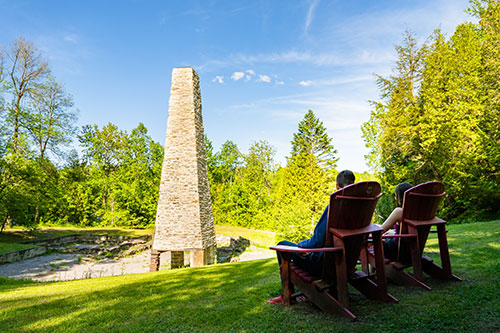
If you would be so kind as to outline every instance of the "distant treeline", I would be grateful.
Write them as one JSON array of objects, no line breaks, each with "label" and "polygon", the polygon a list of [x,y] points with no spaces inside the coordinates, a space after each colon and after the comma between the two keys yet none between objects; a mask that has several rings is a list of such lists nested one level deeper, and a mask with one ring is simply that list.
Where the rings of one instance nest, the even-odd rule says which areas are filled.
[{"label": "distant treeline", "polygon": [[[373,103],[371,118],[362,126],[364,139],[371,150],[367,157],[377,176],[357,174],[357,180],[379,180],[385,192],[377,207],[376,220],[381,221],[394,208],[393,187],[404,181],[416,184],[431,180],[443,181],[447,192],[440,214],[444,219],[459,220],[498,217],[500,213],[499,169],[500,165],[500,4],[496,0],[473,1],[469,12],[479,18],[479,24],[466,23],[458,26],[454,34],[448,39],[437,30],[419,47],[412,33],[407,33],[401,46],[396,47],[398,58],[391,76],[377,78],[382,100]],[[151,139],[142,123],[128,134],[111,123],[101,128],[96,125],[74,126],[77,115],[71,97],[50,73],[48,63],[43,61],[38,50],[30,42],[20,39],[0,54],[0,229],[8,225],[34,227],[41,225],[107,226],[151,227],[154,223],[164,147]],[[335,188],[337,153],[321,121],[309,110],[292,136],[290,153],[285,166],[278,165],[274,158],[275,150],[267,141],[255,141],[245,154],[231,141],[226,142],[215,152],[210,140],[205,139],[212,205],[215,223],[278,231],[279,237],[300,241],[310,233],[328,202],[328,196]],[[81,154],[67,148],[75,140],[79,141]]]},{"label": "distant treeline", "polygon": [[279,167],[274,159],[274,148],[265,141],[254,142],[247,154],[241,153],[232,141],[225,142],[219,152],[214,153],[211,142],[206,139],[208,168],[214,219],[218,224],[234,225],[252,228],[275,230],[282,238],[299,240],[311,233],[328,202],[328,195],[334,191],[336,171],[336,151],[321,122],[310,109],[299,124],[297,133],[293,135],[291,155],[285,167]]}]

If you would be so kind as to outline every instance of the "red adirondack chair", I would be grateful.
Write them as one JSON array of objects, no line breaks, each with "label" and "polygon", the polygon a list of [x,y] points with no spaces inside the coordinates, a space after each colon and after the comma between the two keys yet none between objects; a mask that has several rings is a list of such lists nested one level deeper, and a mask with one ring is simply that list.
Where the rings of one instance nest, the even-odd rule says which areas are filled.
[{"label": "red adirondack chair", "polygon": [[[298,288],[308,299],[325,312],[336,314],[355,320],[357,318],[349,309],[348,282],[368,298],[389,302],[397,303],[396,299],[387,292],[385,273],[383,268],[384,262],[381,235],[382,229],[370,222],[377,202],[381,194],[380,186],[377,182],[369,181],[350,185],[331,194],[330,199],[326,237],[324,248],[313,249],[288,246],[275,246],[270,248],[279,252],[282,260],[280,270],[282,285],[282,295],[285,306],[290,306],[294,287]],[[292,252],[300,253],[317,252],[324,252],[323,268],[321,276],[314,276],[300,268],[297,264],[290,261]],[[361,249],[365,246],[369,233],[373,234],[374,246],[374,256],[377,269],[376,279],[361,271],[355,270]]]},{"label": "red adirondack chair", "polygon": [[[452,273],[445,226],[446,221],[434,215],[445,192],[443,183],[432,181],[415,186],[407,190],[404,195],[402,215],[402,220],[399,224],[399,231],[398,235],[382,236],[388,238],[394,237],[398,239],[398,255],[395,261],[385,259],[385,270],[388,280],[397,284],[406,285],[416,285],[431,291],[429,286],[423,282],[423,271],[431,276],[444,280],[450,280],[461,281],[461,279]],[[427,256],[423,256],[423,250],[432,226],[436,226],[437,230],[442,268],[434,263],[432,259]],[[375,264],[373,251],[369,250],[362,253],[362,261],[363,271],[368,272],[370,266]],[[409,267],[413,267],[413,275],[404,270]]]}]

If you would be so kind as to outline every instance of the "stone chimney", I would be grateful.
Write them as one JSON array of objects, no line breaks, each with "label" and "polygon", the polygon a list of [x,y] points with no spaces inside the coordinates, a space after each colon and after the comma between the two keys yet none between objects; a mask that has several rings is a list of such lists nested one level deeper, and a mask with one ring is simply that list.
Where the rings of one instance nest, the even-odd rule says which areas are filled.
[{"label": "stone chimney", "polygon": [[183,266],[184,261],[184,251],[190,251],[190,266],[198,266],[215,263],[216,243],[210,196],[204,139],[200,85],[197,73],[190,67],[173,68],[166,136],[165,153],[163,162],[153,242],[151,253],[150,271],[158,270],[160,263],[160,252],[171,252],[171,268]]}]

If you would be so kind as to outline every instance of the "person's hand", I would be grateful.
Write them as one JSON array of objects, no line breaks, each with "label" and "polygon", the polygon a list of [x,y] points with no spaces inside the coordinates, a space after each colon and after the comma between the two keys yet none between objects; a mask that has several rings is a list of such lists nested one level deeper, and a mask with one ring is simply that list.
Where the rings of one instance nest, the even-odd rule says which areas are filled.
[{"label": "person's hand", "polygon": [[395,230],[393,229],[391,229],[389,230],[382,235],[388,236],[395,235]]},{"label": "person's hand", "polygon": [[302,253],[298,253],[298,254],[301,259],[305,259],[307,256],[311,254],[311,252],[300,252]]}]

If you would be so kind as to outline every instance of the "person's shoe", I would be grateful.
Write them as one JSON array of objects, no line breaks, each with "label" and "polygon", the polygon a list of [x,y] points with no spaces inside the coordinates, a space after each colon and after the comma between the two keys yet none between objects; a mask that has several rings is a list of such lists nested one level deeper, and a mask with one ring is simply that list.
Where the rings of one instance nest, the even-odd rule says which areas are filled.
[{"label": "person's shoe", "polygon": [[281,295],[280,296],[267,300],[267,303],[274,304],[279,304],[283,303],[283,299]]},{"label": "person's shoe", "polygon": [[308,301],[308,299],[305,295],[301,295],[297,297],[297,301],[300,302],[304,302]]}]

